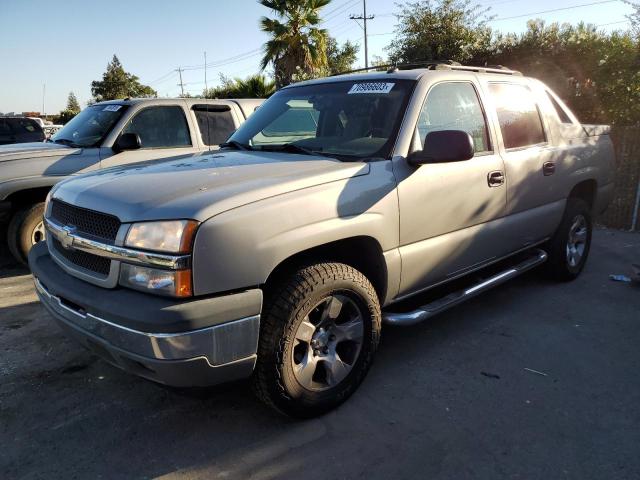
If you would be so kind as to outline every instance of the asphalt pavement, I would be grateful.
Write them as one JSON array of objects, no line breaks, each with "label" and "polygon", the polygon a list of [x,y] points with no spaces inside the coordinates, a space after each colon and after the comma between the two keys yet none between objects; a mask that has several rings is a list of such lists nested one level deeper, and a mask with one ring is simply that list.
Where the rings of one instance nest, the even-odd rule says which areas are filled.
[{"label": "asphalt pavement", "polygon": [[376,361],[360,390],[342,407],[318,419],[297,422],[273,412],[254,398],[247,382],[200,390],[175,390],[129,375],[94,357],[63,335],[37,301],[29,274],[4,256],[0,262],[0,479],[102,478],[225,479],[301,478],[312,479],[636,479],[640,478],[640,285],[610,281],[609,274],[630,274],[630,262],[640,263],[640,234],[597,230],[591,256],[582,277],[571,283],[551,283],[534,271],[425,323],[411,328],[385,327]]}]

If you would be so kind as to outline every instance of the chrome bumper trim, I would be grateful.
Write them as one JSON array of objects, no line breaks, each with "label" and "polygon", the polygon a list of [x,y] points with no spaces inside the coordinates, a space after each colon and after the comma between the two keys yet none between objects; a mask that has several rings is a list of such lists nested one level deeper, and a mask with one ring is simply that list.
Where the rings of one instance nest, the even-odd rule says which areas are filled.
[{"label": "chrome bumper trim", "polygon": [[77,235],[70,229],[48,218],[44,219],[47,232],[57,239],[64,248],[70,248],[83,251],[91,254],[115,260],[146,266],[159,267],[176,270],[190,268],[191,259],[191,255],[171,255],[142,251],[108,244]]},{"label": "chrome bumper trim", "polygon": [[211,366],[223,365],[253,356],[257,351],[260,314],[197,330],[177,333],[151,333],[143,332],[119,325],[91,314],[67,306],[60,298],[48,292],[38,279],[34,277],[36,291],[42,302],[56,320],[60,321],[77,332],[88,334],[98,337],[115,347],[143,357],[159,360],[181,360],[205,356]]}]

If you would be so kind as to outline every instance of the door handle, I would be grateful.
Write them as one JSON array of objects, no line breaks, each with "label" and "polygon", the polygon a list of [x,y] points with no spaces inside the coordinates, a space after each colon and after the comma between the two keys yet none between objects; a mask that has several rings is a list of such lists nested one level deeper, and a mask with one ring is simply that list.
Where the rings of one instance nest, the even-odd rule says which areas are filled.
[{"label": "door handle", "polygon": [[549,176],[555,173],[555,163],[550,161],[543,163],[543,175],[545,176]]},{"label": "door handle", "polygon": [[504,173],[501,171],[493,171],[488,173],[487,178],[488,183],[489,187],[496,187],[504,184]]}]

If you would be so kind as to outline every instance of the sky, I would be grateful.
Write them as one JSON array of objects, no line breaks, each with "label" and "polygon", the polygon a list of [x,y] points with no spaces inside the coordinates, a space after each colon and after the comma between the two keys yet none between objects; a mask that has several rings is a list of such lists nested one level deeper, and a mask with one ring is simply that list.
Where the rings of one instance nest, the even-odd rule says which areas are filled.
[{"label": "sky", "polygon": [[[159,96],[177,96],[180,92],[178,68],[184,68],[182,75],[185,92],[198,95],[204,87],[204,51],[210,66],[207,70],[209,86],[217,84],[221,73],[231,77],[245,77],[259,71],[261,48],[267,37],[259,28],[259,18],[272,13],[255,0],[146,0],[97,2],[82,0],[0,0],[0,112],[44,111],[55,114],[65,107],[68,93],[73,90],[83,106],[91,98],[90,85],[92,80],[99,80],[112,56],[116,54],[127,70],[158,91]],[[492,28],[504,32],[523,32],[529,18],[541,18],[548,22],[593,23],[608,31],[629,27],[625,15],[631,13],[631,7],[620,0],[611,0],[593,5],[597,0],[476,0],[480,5],[490,7],[495,18],[490,24]],[[362,14],[362,0],[333,0],[322,12],[325,28],[340,42],[350,40],[361,46],[358,64],[364,67],[363,31],[355,21],[349,19],[349,14]],[[385,48],[393,37],[397,4],[388,0],[367,0],[367,14],[376,17],[368,23],[370,61],[374,55],[386,56]]]}]

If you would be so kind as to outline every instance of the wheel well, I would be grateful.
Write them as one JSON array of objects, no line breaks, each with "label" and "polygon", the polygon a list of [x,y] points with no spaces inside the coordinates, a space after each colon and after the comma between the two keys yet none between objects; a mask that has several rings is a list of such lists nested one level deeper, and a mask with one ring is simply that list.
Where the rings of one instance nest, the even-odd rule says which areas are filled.
[{"label": "wheel well", "polygon": [[569,197],[580,198],[587,202],[591,209],[594,207],[597,190],[597,184],[595,180],[585,180],[575,186],[570,192]]},{"label": "wheel well", "polygon": [[31,205],[45,201],[47,195],[51,189],[51,187],[39,187],[39,188],[17,191],[8,196],[6,200],[10,201],[13,206],[13,211],[21,207]]},{"label": "wheel well", "polygon": [[372,284],[381,303],[385,299],[387,287],[387,271],[382,250],[379,244],[373,237],[359,236],[340,240],[311,248],[295,254],[278,264],[268,277],[265,285],[268,291],[269,286],[277,283],[292,272],[304,265],[322,262],[337,262],[347,264],[358,270],[366,276]]}]

